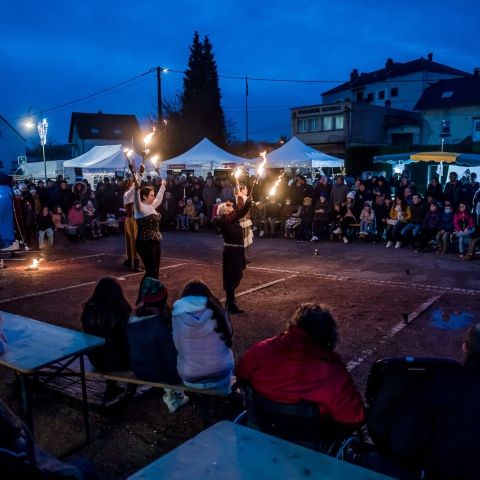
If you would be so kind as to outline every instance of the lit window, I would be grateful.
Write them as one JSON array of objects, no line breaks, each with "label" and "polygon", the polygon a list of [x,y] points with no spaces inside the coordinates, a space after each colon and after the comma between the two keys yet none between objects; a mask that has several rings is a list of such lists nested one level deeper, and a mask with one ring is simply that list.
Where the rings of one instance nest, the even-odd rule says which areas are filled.
[{"label": "lit window", "polygon": [[442,93],[441,98],[449,98],[453,96],[454,92],[452,91],[446,91]]},{"label": "lit window", "polygon": [[312,132],[313,131],[317,131],[318,129],[318,122],[317,118],[311,118],[309,119],[308,120],[308,131]]},{"label": "lit window", "polygon": [[343,114],[341,115],[337,115],[334,117],[335,121],[335,129],[338,130],[342,130],[344,127],[344,116]]},{"label": "lit window", "polygon": [[333,128],[333,118],[335,117],[330,116],[327,116],[323,117],[323,130],[332,130]]}]

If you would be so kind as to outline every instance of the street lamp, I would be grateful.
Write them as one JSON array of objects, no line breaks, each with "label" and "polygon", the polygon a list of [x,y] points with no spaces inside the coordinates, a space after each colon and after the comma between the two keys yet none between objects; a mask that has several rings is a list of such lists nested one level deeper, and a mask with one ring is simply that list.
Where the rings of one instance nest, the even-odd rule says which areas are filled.
[{"label": "street lamp", "polygon": [[[44,176],[45,182],[47,179],[47,169],[45,153],[45,147],[47,140],[48,122],[47,118],[43,117],[37,123],[37,130],[39,135],[40,141],[42,148],[42,154],[44,166]],[[32,117],[30,115],[28,119],[24,124],[29,130],[35,127],[35,124]],[[29,109],[29,115],[33,108],[37,108],[38,107],[33,107]],[[39,109],[40,116],[43,116],[43,112]]]}]

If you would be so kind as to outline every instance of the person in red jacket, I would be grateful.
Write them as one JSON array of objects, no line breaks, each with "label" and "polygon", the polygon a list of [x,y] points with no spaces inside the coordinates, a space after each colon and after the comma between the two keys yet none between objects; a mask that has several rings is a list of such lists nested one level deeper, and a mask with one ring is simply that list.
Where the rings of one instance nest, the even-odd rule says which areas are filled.
[{"label": "person in red jacket", "polygon": [[257,393],[274,402],[293,404],[304,400],[318,404],[320,415],[334,421],[344,431],[352,431],[364,423],[364,409],[361,397],[354,385],[342,359],[334,350],[337,339],[336,323],[328,310],[314,303],[304,303],[298,307],[288,325],[288,329],[280,335],[261,341],[250,348],[239,362],[236,371],[237,379],[248,380]]},{"label": "person in red jacket", "polygon": [[469,214],[467,210],[467,204],[464,202],[460,202],[458,209],[453,218],[454,228],[454,232],[455,236],[458,240],[459,257],[464,258],[464,247],[465,239],[469,239],[474,231],[474,220]]}]

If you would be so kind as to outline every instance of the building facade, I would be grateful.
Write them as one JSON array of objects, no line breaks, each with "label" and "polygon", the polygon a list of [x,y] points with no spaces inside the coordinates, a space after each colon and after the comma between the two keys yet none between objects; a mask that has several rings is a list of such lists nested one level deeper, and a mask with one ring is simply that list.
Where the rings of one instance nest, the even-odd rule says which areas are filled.
[{"label": "building facade", "polygon": [[133,115],[111,114],[106,114],[100,111],[97,113],[87,113],[73,112],[71,118],[68,143],[72,145],[72,151],[73,157],[79,156],[88,151],[94,146],[100,146],[121,144],[126,147],[130,147],[138,145],[140,141],[141,131],[137,118]]}]

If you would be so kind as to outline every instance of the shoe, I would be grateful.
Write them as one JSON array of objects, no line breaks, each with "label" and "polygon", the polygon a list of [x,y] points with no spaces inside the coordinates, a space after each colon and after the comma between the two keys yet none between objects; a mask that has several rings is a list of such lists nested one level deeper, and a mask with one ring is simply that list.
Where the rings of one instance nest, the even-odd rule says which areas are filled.
[{"label": "shoe", "polygon": [[346,238],[348,237],[343,237],[343,243],[348,244],[349,242],[350,241]]},{"label": "shoe", "polygon": [[[15,240],[9,247],[1,249],[2,252],[6,252],[19,250],[20,249],[20,245],[18,241],[19,240]],[[28,248],[24,248],[27,250],[28,250]]]},{"label": "shoe", "polygon": [[399,241],[397,241],[395,245],[396,250],[397,249],[401,247],[401,242]]},{"label": "shoe", "polygon": [[319,239],[318,237],[314,235],[310,240],[310,242],[315,242],[319,240]]},{"label": "shoe", "polygon": [[162,400],[166,405],[170,413],[173,413],[183,406],[189,401],[189,397],[181,392],[174,392],[169,394],[167,393],[163,395]]},{"label": "shoe", "polygon": [[262,230],[260,230],[259,235],[260,238],[262,238],[265,234],[266,233]]},{"label": "shoe", "polygon": [[386,245],[386,248],[388,248],[392,247],[393,243],[394,242],[388,241]]},{"label": "shoe", "polygon": [[331,233],[336,234],[337,234],[337,235],[342,233],[341,230],[341,228],[337,228]]},{"label": "shoe", "polygon": [[236,314],[240,314],[244,313],[244,310],[240,309],[235,303],[230,305],[229,304],[228,309],[229,313]]}]

